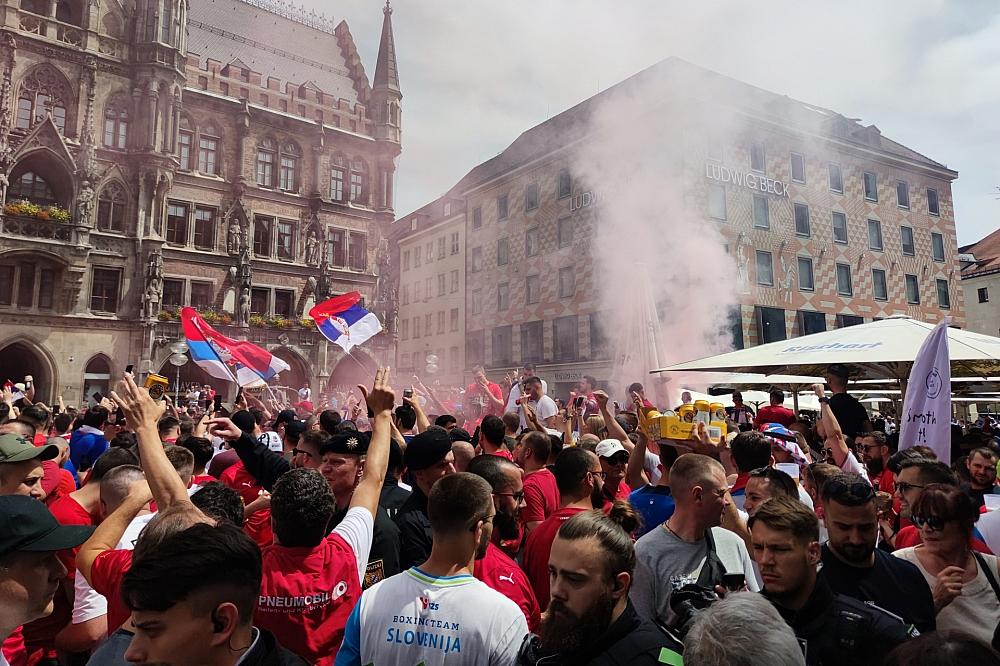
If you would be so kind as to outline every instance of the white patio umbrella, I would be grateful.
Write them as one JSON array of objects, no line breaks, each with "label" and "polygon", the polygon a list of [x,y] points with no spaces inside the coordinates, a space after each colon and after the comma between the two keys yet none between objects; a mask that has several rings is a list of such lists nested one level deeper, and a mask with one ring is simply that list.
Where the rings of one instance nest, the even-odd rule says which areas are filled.
[{"label": "white patio umbrella", "polygon": [[[801,375],[824,375],[827,367],[833,364],[847,364],[852,371],[852,377],[860,379],[906,379],[918,351],[934,325],[902,316],[894,316],[884,320],[823,332],[667,366],[651,372],[705,371],[747,373],[783,373]],[[952,377],[987,377],[1000,375],[1000,338],[958,329],[948,329]]]},{"label": "white patio umbrella", "polygon": [[[708,386],[709,393],[717,397],[737,391],[742,391],[744,401],[750,404],[769,402],[768,390],[773,387],[783,390],[791,398],[785,401],[786,405],[797,413],[799,408],[799,394],[812,395],[811,391],[806,391],[814,384],[823,384],[825,379],[821,376],[779,375],[767,375],[755,373],[725,373],[707,372],[697,374],[690,383],[704,384]],[[731,406],[731,400],[726,406]]]}]

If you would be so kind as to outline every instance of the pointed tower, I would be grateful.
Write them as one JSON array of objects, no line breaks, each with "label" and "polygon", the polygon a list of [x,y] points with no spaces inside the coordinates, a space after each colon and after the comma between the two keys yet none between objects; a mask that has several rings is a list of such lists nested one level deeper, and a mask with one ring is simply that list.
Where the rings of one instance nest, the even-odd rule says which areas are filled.
[{"label": "pointed tower", "polygon": [[375,199],[377,210],[391,222],[394,203],[394,176],[396,159],[401,151],[401,94],[398,76],[391,17],[393,11],[388,0],[386,2],[381,37],[370,99],[369,111],[374,122],[374,136],[377,142],[378,162],[378,189]]}]

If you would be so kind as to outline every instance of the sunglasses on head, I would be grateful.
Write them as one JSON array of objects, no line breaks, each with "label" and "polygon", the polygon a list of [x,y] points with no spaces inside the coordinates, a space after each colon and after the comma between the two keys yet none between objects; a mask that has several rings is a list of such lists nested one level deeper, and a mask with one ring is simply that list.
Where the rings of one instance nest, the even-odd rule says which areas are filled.
[{"label": "sunglasses on head", "polygon": [[910,521],[919,529],[925,528],[925,526],[936,531],[942,530],[948,521],[936,516],[926,516],[911,515]]},{"label": "sunglasses on head", "polygon": [[847,483],[838,479],[830,479],[823,485],[823,494],[828,495],[834,499],[844,499],[849,498],[854,501],[859,502],[865,502],[870,500],[875,497],[875,491],[871,485],[862,481]]}]

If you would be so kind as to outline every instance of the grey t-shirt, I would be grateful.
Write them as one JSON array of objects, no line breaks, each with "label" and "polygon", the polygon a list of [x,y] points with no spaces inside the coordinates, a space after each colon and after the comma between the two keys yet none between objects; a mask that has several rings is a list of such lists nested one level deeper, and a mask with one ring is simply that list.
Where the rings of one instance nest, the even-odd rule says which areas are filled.
[{"label": "grey t-shirt", "polygon": [[[630,591],[630,598],[640,616],[668,624],[671,618],[669,603],[671,592],[686,584],[696,583],[707,554],[707,542],[703,539],[696,543],[688,543],[678,538],[661,525],[647,533],[635,543],[636,565],[634,579]],[[736,534],[715,526],[712,531],[718,556],[728,573],[743,573],[750,591],[759,591],[759,585],[753,571],[752,561],[744,543]]]}]

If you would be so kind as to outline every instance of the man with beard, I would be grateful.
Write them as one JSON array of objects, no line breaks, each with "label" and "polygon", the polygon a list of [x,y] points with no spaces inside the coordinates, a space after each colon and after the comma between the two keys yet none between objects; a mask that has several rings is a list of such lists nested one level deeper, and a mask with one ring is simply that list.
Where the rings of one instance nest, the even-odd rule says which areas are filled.
[{"label": "man with beard", "polygon": [[573,664],[646,666],[663,663],[680,663],[680,647],[655,625],[639,616],[629,599],[629,591],[636,560],[630,533],[638,526],[638,516],[626,502],[616,502],[608,515],[596,510],[579,513],[563,523],[553,544],[548,564],[551,580],[551,600],[539,626],[538,635],[526,637],[519,656],[520,666]]},{"label": "man with beard", "polygon": [[[905,460],[900,466],[900,470],[895,486],[895,499],[899,504],[899,512],[900,522],[906,519],[906,525],[893,532],[890,525],[883,525],[883,536],[893,551],[917,545],[923,542],[919,530],[909,522],[912,507],[924,488],[932,484],[958,485],[957,478],[948,466],[938,461],[921,458]],[[990,553],[989,549],[984,549],[984,544],[974,539],[970,545],[974,550]]]},{"label": "man with beard", "polygon": [[337,655],[336,666],[359,666],[363,664],[422,664],[432,666],[454,663],[500,665],[515,664],[518,648],[528,629],[524,615],[513,601],[488,587],[472,575],[475,559],[484,556],[489,545],[495,513],[491,487],[483,478],[470,473],[455,473],[439,479],[430,490],[427,509],[433,533],[433,545],[429,558],[420,564],[375,585],[364,593],[348,619],[344,641]]},{"label": "man with beard", "polygon": [[631,600],[642,617],[669,625],[674,617],[670,607],[670,597],[674,591],[687,584],[695,584],[710,589],[721,584],[723,574],[743,574],[750,591],[756,591],[758,587],[749,555],[743,540],[734,533],[719,527],[723,511],[731,503],[724,468],[718,461],[700,454],[689,453],[679,457],[670,469],[669,480],[676,507],[670,518],[659,527],[650,531],[636,542],[636,564],[634,582],[630,591]]},{"label": "man with beard", "polygon": [[835,593],[846,595],[889,611],[924,633],[935,630],[935,609],[931,590],[917,567],[876,547],[878,524],[875,491],[858,476],[841,472],[827,481],[822,488],[821,495],[829,541],[822,548],[822,575]]},{"label": "man with beard", "polygon": [[823,576],[818,576],[817,567],[821,559],[821,548],[818,542],[818,521],[814,513],[798,500],[777,496],[764,503],[749,521],[754,553],[764,584],[763,595],[769,599],[798,637],[808,666],[826,666],[840,664],[874,665],[882,663],[887,653],[917,633],[897,618],[879,608],[868,605],[852,597],[833,592]]},{"label": "man with beard", "polygon": [[985,505],[984,495],[997,493],[998,489],[995,484],[997,476],[997,455],[989,448],[977,448],[970,452],[966,461],[970,481],[961,485],[961,489],[972,498],[979,508]]},{"label": "man with beard", "polygon": [[876,490],[889,493],[894,492],[895,476],[887,465],[891,454],[885,433],[877,430],[859,435],[859,448],[863,463],[866,468],[869,479]]},{"label": "man with beard", "polygon": [[558,456],[552,469],[560,495],[561,508],[546,519],[528,535],[522,560],[524,570],[527,574],[540,607],[548,607],[550,578],[548,562],[552,544],[562,523],[580,512],[601,508],[604,502],[603,491],[604,472],[598,458],[594,453],[578,447],[564,449]]},{"label": "man with beard", "polygon": [[518,565],[499,546],[502,542],[517,539],[520,533],[520,514],[524,504],[524,492],[520,468],[512,463],[495,455],[483,454],[471,460],[467,471],[484,479],[491,485],[494,507],[496,512],[491,541],[483,557],[476,560],[473,575],[493,589],[503,594],[519,605],[525,616],[530,631],[535,631],[538,625],[540,610],[527,577]]}]

